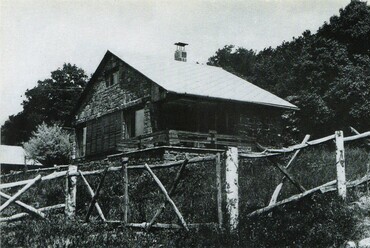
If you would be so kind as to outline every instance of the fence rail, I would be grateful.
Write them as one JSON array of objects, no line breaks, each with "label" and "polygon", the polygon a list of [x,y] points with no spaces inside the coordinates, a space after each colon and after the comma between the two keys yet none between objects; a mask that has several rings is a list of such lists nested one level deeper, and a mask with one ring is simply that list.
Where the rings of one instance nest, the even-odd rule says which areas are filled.
[{"label": "fence rail", "polygon": [[[324,193],[336,190],[341,198],[345,201],[348,188],[359,186],[370,181],[370,175],[369,170],[364,177],[350,182],[346,182],[345,171],[346,165],[344,143],[370,137],[370,132],[359,133],[353,129],[355,135],[344,137],[343,132],[338,131],[331,135],[315,140],[309,141],[310,136],[306,135],[301,143],[281,149],[273,149],[260,146],[261,152],[239,153],[237,147],[229,147],[222,156],[219,152],[214,155],[189,158],[177,161],[151,165],[145,164],[129,165],[129,158],[122,158],[120,166],[109,166],[103,169],[89,171],[78,170],[77,166],[68,166],[34,170],[38,175],[31,179],[5,183],[0,184],[0,190],[23,186],[13,197],[1,191],[0,196],[7,199],[0,207],[0,213],[11,204],[16,204],[26,211],[10,216],[0,218],[0,222],[18,220],[28,216],[35,216],[39,218],[45,218],[45,211],[64,208],[66,216],[74,218],[76,210],[76,185],[77,178],[81,178],[88,191],[90,197],[89,208],[84,221],[88,221],[94,207],[97,211],[99,216],[102,221],[113,224],[123,224],[129,227],[149,229],[154,228],[182,228],[186,230],[201,225],[215,225],[221,228],[223,224],[223,209],[226,207],[230,230],[236,230],[238,223],[239,214],[238,205],[239,198],[238,183],[238,175],[239,159],[260,158],[269,158],[295,152],[285,167],[272,160],[273,164],[282,174],[282,180],[275,189],[268,206],[255,210],[247,215],[251,217],[272,211],[276,207],[293,202],[317,192]],[[217,223],[188,223],[172,198],[177,185],[183,178],[182,172],[187,167],[208,161],[214,161],[217,193],[216,199],[217,203]],[[292,166],[292,163],[303,149],[325,143],[332,140],[336,142],[336,161],[337,179],[311,189],[305,189],[288,169]],[[148,222],[138,223],[130,223],[128,194],[129,190],[129,179],[128,172],[136,170],[146,170],[156,183],[166,200],[162,202],[155,214]],[[123,220],[107,220],[99,203],[99,193],[105,177],[108,172],[120,172],[124,189],[123,207],[124,211]],[[66,194],[65,203],[37,209],[17,199],[30,188],[39,183],[65,177]],[[176,177],[172,183],[171,189],[167,190],[154,171],[175,167],[179,167]],[[157,218],[167,206],[171,206],[179,220],[179,224],[169,223],[158,223]],[[282,200],[277,200],[280,192],[285,182],[290,182],[302,192]],[[95,192],[88,182],[87,177],[92,175],[100,175],[100,182]],[[37,173],[53,170],[58,170],[62,168],[68,169],[63,171],[58,171],[42,176]],[[223,198],[226,198],[226,206],[223,207]]]},{"label": "fence rail", "polygon": [[[128,165],[128,158],[122,158],[122,166],[110,166],[103,169],[88,171],[77,170],[77,166],[71,165],[64,171],[54,171],[53,173],[43,176],[39,174],[33,179],[24,180],[0,184],[0,190],[23,186],[14,196],[10,196],[0,191],[0,197],[8,199],[4,204],[0,206],[0,212],[12,203],[19,205],[28,212],[15,214],[11,216],[0,218],[0,222],[14,221],[19,220],[30,215],[45,219],[45,212],[52,210],[64,208],[66,216],[70,219],[74,218],[76,211],[76,196],[77,178],[81,178],[84,184],[87,188],[91,199],[87,213],[84,220],[88,222],[93,209],[96,209],[101,220],[107,223],[124,223],[127,227],[152,229],[153,228],[183,228],[187,230],[194,227],[199,227],[203,223],[187,223],[180,211],[171,197],[177,185],[183,178],[182,172],[186,166],[192,166],[202,162],[214,161],[216,164],[215,168],[219,166],[220,160],[220,154],[200,157],[187,158],[183,160],[159,164],[147,165],[149,164]],[[148,223],[129,223],[128,216],[128,186],[129,184],[127,172],[132,170],[144,170],[148,171],[157,184],[161,191],[166,196],[166,201],[161,204],[154,216]],[[124,220],[107,220],[98,201],[99,199],[99,194],[107,172],[121,172],[125,190],[124,199]],[[44,182],[50,180],[58,179],[59,178],[66,178],[65,183],[65,203],[37,209],[16,199],[37,182]],[[172,188],[168,192],[153,170],[170,168],[181,166],[177,176],[174,181]],[[157,223],[157,217],[162,213],[166,206],[167,202],[175,211],[182,225],[174,224]],[[95,192],[91,187],[86,177],[92,175],[99,175],[102,174],[99,184]],[[217,223],[212,223],[214,226],[222,226],[222,216],[218,215],[219,219]],[[220,208],[217,212],[221,212],[222,205],[221,198],[218,198],[218,202],[216,207]],[[221,171],[216,169],[217,177],[221,177]],[[221,184],[217,182],[218,192],[221,192]],[[204,225],[209,225],[210,223],[204,223]]]},{"label": "fence rail", "polygon": [[[321,144],[322,144],[331,140],[335,140],[335,134],[321,138],[312,141],[308,141],[303,144],[299,144],[291,146],[286,148],[276,149],[271,149],[260,146],[263,150],[264,151],[260,152],[240,153],[239,156],[243,158],[259,158],[275,156],[279,156],[284,154],[289,153],[309,147],[315,146]],[[365,138],[370,137],[370,131],[360,134],[349,136],[344,138],[343,141],[346,142],[357,140]]]},{"label": "fence rail", "polygon": [[[366,175],[360,179],[348,182],[346,181],[345,168],[345,157],[344,142],[353,141],[370,137],[370,131],[366,132],[360,134],[358,131],[351,127],[352,132],[356,135],[345,137],[344,136],[342,131],[336,131],[335,134],[311,141],[308,141],[309,137],[307,134],[301,144],[294,145],[287,148],[277,149],[271,149],[259,146],[262,152],[258,153],[244,154],[246,153],[240,154],[240,157],[245,158],[270,158],[273,156],[283,155],[287,153],[295,152],[285,167],[283,167],[274,162],[274,165],[282,172],[284,176],[281,183],[276,188],[271,198],[270,202],[267,206],[254,211],[248,214],[248,217],[252,217],[264,213],[268,212],[277,207],[300,199],[316,192],[324,193],[337,190],[338,192],[338,196],[345,201],[347,194],[347,188],[351,188],[370,181],[370,174],[369,167]],[[292,162],[297,156],[299,151],[310,146],[315,146],[331,140],[334,140],[336,145],[336,163],[335,163],[337,175],[337,179],[311,189],[307,190],[301,187],[301,186],[286,169],[290,166]],[[285,180],[288,179],[303,192],[302,193],[294,195],[281,201],[277,201],[278,196]],[[370,164],[370,154],[368,163]],[[369,147],[368,143],[364,144]]]}]

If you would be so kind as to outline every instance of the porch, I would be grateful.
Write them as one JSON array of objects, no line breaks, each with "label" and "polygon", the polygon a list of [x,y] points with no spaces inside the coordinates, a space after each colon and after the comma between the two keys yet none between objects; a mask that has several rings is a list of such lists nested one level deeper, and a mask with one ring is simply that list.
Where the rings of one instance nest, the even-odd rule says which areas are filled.
[{"label": "porch", "polygon": [[148,148],[160,146],[165,146],[188,147],[198,148],[221,149],[230,146],[237,147],[245,151],[250,151],[255,141],[255,137],[244,137],[237,135],[220,134],[215,131],[211,131],[207,133],[175,130],[163,130],[165,131],[160,131],[149,134],[142,135],[128,139],[123,140],[117,144],[117,150],[123,152],[128,152]]}]

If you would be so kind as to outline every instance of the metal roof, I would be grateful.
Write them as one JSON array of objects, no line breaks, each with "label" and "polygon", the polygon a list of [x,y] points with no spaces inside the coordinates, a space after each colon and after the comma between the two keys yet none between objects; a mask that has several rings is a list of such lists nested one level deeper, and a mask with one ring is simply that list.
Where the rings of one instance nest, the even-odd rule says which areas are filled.
[{"label": "metal roof", "polygon": [[26,151],[22,148],[24,147],[18,146],[0,145],[0,164],[24,165],[43,165],[37,161],[30,159],[27,158],[27,156]]},{"label": "metal roof", "polygon": [[296,106],[281,98],[219,67],[205,65],[188,62],[184,62],[172,60],[161,60],[157,58],[149,57],[126,55],[118,53],[112,53],[148,78],[168,91],[180,94],[185,94],[231,100],[278,107],[292,109],[298,109]]}]

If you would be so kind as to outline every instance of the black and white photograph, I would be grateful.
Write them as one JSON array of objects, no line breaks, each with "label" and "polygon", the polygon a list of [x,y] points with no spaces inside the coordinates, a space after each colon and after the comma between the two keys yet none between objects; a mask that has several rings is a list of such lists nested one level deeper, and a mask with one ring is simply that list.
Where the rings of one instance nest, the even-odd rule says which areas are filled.
[{"label": "black and white photograph", "polygon": [[370,3],[362,0],[50,0],[0,0],[0,247],[126,247],[130,248],[239,247],[253,248],[286,247],[370,248]]}]

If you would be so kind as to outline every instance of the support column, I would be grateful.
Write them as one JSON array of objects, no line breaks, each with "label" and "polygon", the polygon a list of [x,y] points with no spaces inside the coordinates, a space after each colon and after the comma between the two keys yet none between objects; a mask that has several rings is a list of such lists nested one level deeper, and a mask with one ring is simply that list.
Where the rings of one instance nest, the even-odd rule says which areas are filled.
[{"label": "support column", "polygon": [[235,147],[229,147],[226,153],[226,205],[228,213],[230,231],[234,231],[237,230],[239,219],[239,201],[238,186],[239,188],[238,181],[238,149]]},{"label": "support column", "polygon": [[65,215],[68,219],[72,219],[75,217],[76,209],[76,198],[77,186],[76,188],[77,180],[77,166],[73,165],[72,165],[68,167],[68,172],[66,178],[66,188],[65,209]]}]

